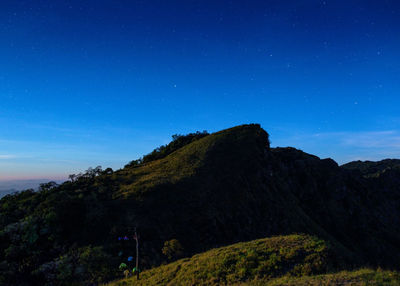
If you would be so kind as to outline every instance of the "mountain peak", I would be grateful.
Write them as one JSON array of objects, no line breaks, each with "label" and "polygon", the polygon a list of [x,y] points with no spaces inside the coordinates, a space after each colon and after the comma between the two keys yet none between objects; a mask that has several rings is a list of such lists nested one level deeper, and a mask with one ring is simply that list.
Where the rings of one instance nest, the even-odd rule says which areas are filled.
[{"label": "mountain peak", "polygon": [[[245,124],[210,134],[202,132],[174,136],[172,142],[117,171],[100,171],[94,175],[84,175],[60,185],[42,189],[38,192],[26,192],[2,198],[0,210],[1,249],[19,249],[30,248],[21,257],[8,251],[0,252],[0,261],[5,265],[16,265],[8,280],[35,276],[38,281],[50,281],[56,274],[59,261],[74,261],[75,254],[96,251],[102,257],[112,257],[100,260],[110,264],[110,269],[117,269],[120,259],[121,243],[117,238],[131,234],[133,228],[137,228],[141,238],[141,267],[148,268],[161,264],[165,259],[161,251],[165,242],[177,239],[187,256],[224,245],[276,235],[303,233],[317,236],[329,242],[341,255],[340,260],[344,263],[395,266],[400,258],[399,211],[399,175],[396,162],[384,161],[384,168],[379,177],[364,176],[345,167],[339,167],[332,159],[322,159],[293,148],[270,148],[268,133],[258,124]],[[123,252],[129,258],[135,250],[133,244],[125,244]],[[390,170],[386,168],[389,163],[393,165]],[[104,255],[97,246],[103,247]],[[26,268],[18,268],[24,263]]]}]

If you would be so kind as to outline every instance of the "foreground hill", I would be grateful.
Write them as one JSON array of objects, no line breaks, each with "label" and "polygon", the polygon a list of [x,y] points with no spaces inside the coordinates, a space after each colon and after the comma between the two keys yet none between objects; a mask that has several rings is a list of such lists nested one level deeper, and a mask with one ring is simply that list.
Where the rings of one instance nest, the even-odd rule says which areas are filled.
[{"label": "foreground hill", "polygon": [[236,244],[216,249],[149,270],[143,272],[139,280],[135,277],[117,281],[107,284],[108,286],[139,285],[275,285],[368,285],[392,285],[400,285],[400,275],[396,272],[384,271],[362,270],[319,275],[333,270],[338,265],[333,265],[338,258],[325,242],[314,237],[303,235],[290,235],[288,236],[280,236]]},{"label": "foreground hill", "polygon": [[253,283],[249,283],[249,285],[260,286],[264,285],[271,286],[330,286],[334,285],[363,286],[375,285],[394,286],[400,285],[400,273],[393,271],[389,271],[366,269],[361,269],[356,271],[345,271],[329,274],[311,276],[297,277],[295,278],[287,276],[269,281],[257,281]]},{"label": "foreground hill", "polygon": [[109,284],[110,285],[130,285],[209,285],[232,284],[282,276],[286,274],[297,276],[324,273],[331,267],[330,263],[335,260],[324,241],[304,235],[292,235],[288,236],[280,236],[235,244],[225,247],[215,249],[156,268],[144,272],[139,282],[134,278],[129,279]]},{"label": "foreground hill", "polygon": [[397,268],[400,257],[400,174],[386,171],[382,176],[365,176],[358,170],[339,166],[331,159],[321,160],[317,157],[292,148],[270,148],[268,134],[257,124],[236,127],[211,134],[196,133],[185,136],[175,136],[172,142],[114,172],[110,169],[92,168],[84,174],[71,176],[71,180],[60,185],[50,183],[42,186],[39,192],[27,191],[0,199],[0,283],[11,285],[79,285],[112,279],[120,275],[118,265],[136,252],[133,241],[119,241],[119,237],[132,237],[135,226],[140,234],[141,269],[147,269],[159,265],[168,259],[161,251],[165,242],[176,238],[184,248],[173,259],[203,252],[216,247],[276,235],[303,233],[315,235],[329,242],[341,255],[341,266],[368,265]]}]

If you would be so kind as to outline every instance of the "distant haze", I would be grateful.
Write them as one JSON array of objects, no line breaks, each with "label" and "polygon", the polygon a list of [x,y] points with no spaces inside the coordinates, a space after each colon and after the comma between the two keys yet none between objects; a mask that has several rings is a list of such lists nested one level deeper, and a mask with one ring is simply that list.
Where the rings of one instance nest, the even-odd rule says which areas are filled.
[{"label": "distant haze", "polygon": [[[29,180],[12,180],[0,181],[0,198],[3,197],[8,194],[23,190],[32,189],[37,190],[41,183],[46,183],[53,180],[47,179],[31,179]],[[57,183],[61,183],[63,181],[59,180],[56,180]]]}]

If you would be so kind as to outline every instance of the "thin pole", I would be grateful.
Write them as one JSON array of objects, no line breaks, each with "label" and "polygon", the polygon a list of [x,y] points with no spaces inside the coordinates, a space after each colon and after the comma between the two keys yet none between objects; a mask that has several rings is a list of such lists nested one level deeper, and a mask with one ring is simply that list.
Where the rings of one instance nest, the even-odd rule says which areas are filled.
[{"label": "thin pole", "polygon": [[136,268],[137,280],[139,280],[139,267],[138,269],[139,261],[139,240],[136,230],[136,226],[135,229],[135,234],[134,238],[136,241]]}]

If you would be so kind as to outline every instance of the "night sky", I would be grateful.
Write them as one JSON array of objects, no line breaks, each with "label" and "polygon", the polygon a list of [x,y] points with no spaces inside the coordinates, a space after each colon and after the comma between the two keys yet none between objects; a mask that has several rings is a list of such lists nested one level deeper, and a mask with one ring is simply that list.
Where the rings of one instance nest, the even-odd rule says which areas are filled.
[{"label": "night sky", "polygon": [[172,0],[44,1],[1,0],[0,5],[0,179],[23,178],[59,178],[99,165],[116,169],[161,145],[169,142],[171,135],[206,130],[211,132],[245,123],[259,123],[270,133],[272,146],[292,146],[322,158],[331,157],[340,164],[353,160],[376,160],[400,157],[400,2],[379,0],[271,1]]}]

